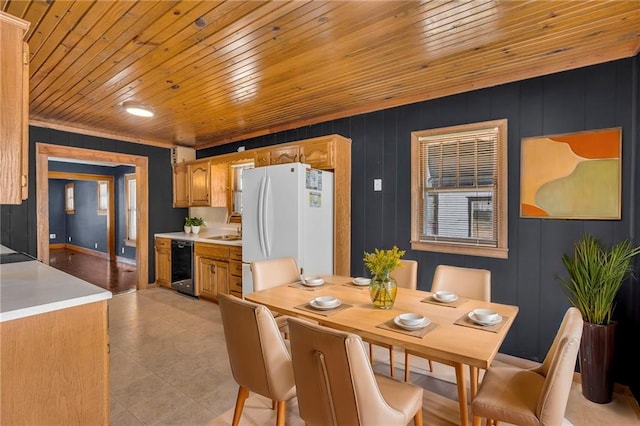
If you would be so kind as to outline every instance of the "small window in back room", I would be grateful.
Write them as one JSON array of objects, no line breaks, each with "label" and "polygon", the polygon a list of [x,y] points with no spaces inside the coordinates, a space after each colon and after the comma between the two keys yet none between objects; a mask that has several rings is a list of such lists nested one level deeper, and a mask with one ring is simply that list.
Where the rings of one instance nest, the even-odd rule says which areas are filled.
[{"label": "small window in back room", "polygon": [[420,131],[412,133],[412,249],[419,250],[501,258],[508,258],[507,238],[507,119]]},{"label": "small window in back room", "polygon": [[65,186],[65,212],[68,214],[74,214],[75,212],[74,191],[74,184],[72,183],[67,183]]},{"label": "small window in back room", "polygon": [[97,181],[97,198],[98,202],[97,215],[107,215],[108,209],[109,196],[108,187],[108,181]]},{"label": "small window in back room", "polygon": [[136,215],[137,217],[136,202],[136,174],[125,174],[125,181],[126,225],[126,235],[125,244],[129,246],[136,246],[137,230],[137,222]]}]

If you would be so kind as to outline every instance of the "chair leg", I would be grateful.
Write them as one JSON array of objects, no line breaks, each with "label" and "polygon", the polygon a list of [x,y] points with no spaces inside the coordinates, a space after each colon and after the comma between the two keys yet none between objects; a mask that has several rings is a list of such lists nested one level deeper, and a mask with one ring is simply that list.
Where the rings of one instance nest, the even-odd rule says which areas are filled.
[{"label": "chair leg", "polygon": [[423,419],[422,406],[416,413],[414,417],[414,426],[423,426]]},{"label": "chair leg", "polygon": [[[473,426],[481,426],[482,420],[481,418],[477,416],[473,416],[473,421],[472,419]],[[489,425],[489,421],[487,419],[487,425]]]},{"label": "chair leg", "polygon": [[393,348],[391,345],[389,348],[390,367],[390,373],[391,377],[394,377],[395,370],[394,369],[394,359]]},{"label": "chair leg", "polygon": [[433,364],[431,360],[429,358],[428,362],[430,371],[433,372]]},{"label": "chair leg", "polygon": [[369,354],[370,362],[373,366],[373,344],[371,343],[369,343]]},{"label": "chair leg", "polygon": [[405,350],[405,367],[404,380],[405,382],[409,382],[410,372],[409,355]]},{"label": "chair leg", "polygon": [[286,401],[277,401],[277,414],[276,425],[279,426],[285,426],[285,413]]},{"label": "chair leg", "polygon": [[245,401],[249,395],[249,390],[241,385],[239,388],[235,406],[233,418],[232,422],[232,426],[237,426],[241,417]]},{"label": "chair leg", "polygon": [[477,393],[478,389],[478,384],[479,370],[477,367],[469,366],[470,374],[470,396],[472,401],[475,397]]}]

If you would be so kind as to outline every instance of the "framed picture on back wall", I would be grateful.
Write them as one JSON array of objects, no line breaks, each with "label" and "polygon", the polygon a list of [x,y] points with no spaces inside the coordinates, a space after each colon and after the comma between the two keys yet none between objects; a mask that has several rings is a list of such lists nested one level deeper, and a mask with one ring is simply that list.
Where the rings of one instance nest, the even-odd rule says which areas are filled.
[{"label": "framed picture on back wall", "polygon": [[527,218],[572,219],[592,219],[613,220],[621,218],[621,128],[604,129],[556,135],[523,138],[521,142],[521,184],[520,217]]}]

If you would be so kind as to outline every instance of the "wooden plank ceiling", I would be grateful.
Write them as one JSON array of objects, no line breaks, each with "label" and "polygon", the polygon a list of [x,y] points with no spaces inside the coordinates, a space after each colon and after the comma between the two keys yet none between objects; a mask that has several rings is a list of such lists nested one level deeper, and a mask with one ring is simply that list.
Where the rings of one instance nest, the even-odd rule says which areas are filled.
[{"label": "wooden plank ceiling", "polygon": [[[2,10],[32,23],[26,38],[30,47],[30,117],[33,124],[154,144],[208,147],[276,131],[509,82],[632,56],[640,50],[640,9],[637,1],[301,1],[124,1],[0,0]],[[120,107],[128,99],[153,106],[157,116],[146,119],[130,117]]]}]

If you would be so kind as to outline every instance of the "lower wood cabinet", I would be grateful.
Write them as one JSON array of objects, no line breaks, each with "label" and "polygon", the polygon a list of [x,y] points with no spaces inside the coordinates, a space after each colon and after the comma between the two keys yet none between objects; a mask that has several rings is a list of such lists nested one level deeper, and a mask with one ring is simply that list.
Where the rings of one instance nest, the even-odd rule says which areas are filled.
[{"label": "lower wood cabinet", "polygon": [[229,270],[230,274],[229,283],[229,293],[238,297],[242,298],[242,247],[235,247],[230,250]]},{"label": "lower wood cabinet", "polygon": [[171,239],[167,238],[155,238],[155,268],[156,284],[171,288]]},{"label": "lower wood cabinet", "polygon": [[106,300],[6,321],[0,322],[0,333],[2,340],[0,347],[0,416],[2,425],[110,425],[110,420],[108,306]]},{"label": "lower wood cabinet", "polygon": [[230,279],[229,266],[230,246],[195,242],[195,281],[196,295],[209,300],[217,301],[218,294],[230,294],[229,285]]}]

